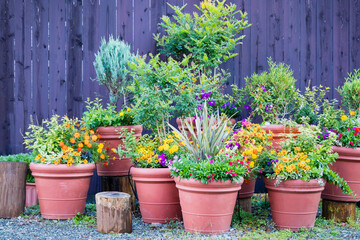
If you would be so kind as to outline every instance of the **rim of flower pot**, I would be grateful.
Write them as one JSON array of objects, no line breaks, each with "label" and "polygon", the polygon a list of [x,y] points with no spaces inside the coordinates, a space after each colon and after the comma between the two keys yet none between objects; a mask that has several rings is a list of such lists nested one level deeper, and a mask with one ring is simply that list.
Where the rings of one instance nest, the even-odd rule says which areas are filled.
[{"label": "rim of flower pot", "polygon": [[149,168],[131,167],[130,172],[134,181],[143,181],[150,182],[148,181],[155,182],[163,182],[165,181],[170,182],[174,182],[174,179],[172,178],[170,170],[167,168]]},{"label": "rim of flower pot", "polygon": [[51,164],[33,163],[34,162],[30,163],[30,168],[34,177],[51,177],[58,178],[65,177],[63,178],[74,177],[90,177],[92,176],[95,169],[95,163],[79,164],[68,166],[65,164],[53,165],[55,164]]},{"label": "rim of flower pot", "polygon": [[176,183],[176,187],[179,189],[186,191],[191,191],[195,192],[199,191],[200,188],[202,192],[221,192],[225,193],[228,192],[239,191],[244,180],[244,178],[239,182],[234,182],[230,180],[224,181],[212,181],[205,184],[198,180],[192,178],[188,179],[181,178],[177,177],[173,177]]},{"label": "rim of flower pot", "polygon": [[325,187],[325,183],[326,183],[324,179],[320,179],[323,181],[324,185],[322,186],[319,184],[318,179],[312,179],[311,178],[309,182],[299,179],[291,179],[280,182],[278,186],[274,185],[277,180],[275,179],[264,178],[266,188],[269,190],[273,191],[277,191],[281,192],[286,191],[297,192],[301,193],[319,191],[319,192],[323,191]]},{"label": "rim of flower pot", "polygon": [[126,129],[128,131],[134,130],[134,135],[139,137],[140,136],[141,136],[143,129],[142,125],[130,125],[128,126],[105,126],[101,126],[96,129],[96,132],[101,135],[101,138],[112,139],[116,139],[116,140],[120,139],[119,137],[119,133],[122,129]]},{"label": "rim of flower pot", "polygon": [[[357,161],[358,161],[360,157],[360,148],[341,147],[337,146],[333,146],[332,149],[335,152],[339,153],[339,157],[336,159],[343,160],[347,160],[352,161],[350,160]],[[345,159],[343,158],[345,155]]]}]

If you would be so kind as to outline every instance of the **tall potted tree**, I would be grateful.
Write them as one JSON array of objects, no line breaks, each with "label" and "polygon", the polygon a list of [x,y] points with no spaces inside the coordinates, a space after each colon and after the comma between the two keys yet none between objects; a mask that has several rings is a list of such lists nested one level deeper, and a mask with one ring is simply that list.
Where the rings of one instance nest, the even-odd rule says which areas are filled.
[{"label": "tall potted tree", "polygon": [[98,141],[99,137],[82,122],[75,118],[70,120],[67,116],[61,118],[57,115],[53,115],[50,120],[44,120],[42,125],[29,124],[29,131],[25,133],[24,140],[27,149],[32,150],[36,156],[30,167],[36,183],[36,189],[38,194],[41,214],[44,218],[51,219],[66,219],[74,217],[78,212],[83,213],[85,207],[88,189],[91,177],[95,168],[94,159],[106,159],[107,155],[103,144]]},{"label": "tall potted tree", "polygon": [[[344,192],[350,194],[352,191],[347,183],[336,173],[330,169],[330,165],[338,155],[331,150],[336,137],[332,132],[321,132],[317,126],[312,126],[305,124],[299,127],[300,135],[296,138],[288,139],[282,142],[281,148],[276,151],[272,150],[265,151],[260,158],[263,164],[269,165],[270,172],[266,175],[265,183],[268,191],[272,215],[274,221],[277,229],[290,229],[296,231],[302,228],[313,228],[322,191],[324,190],[325,181],[333,183],[341,187]],[[320,138],[317,136],[325,136]]]},{"label": "tall potted tree", "polygon": [[[109,161],[103,161],[96,163],[98,176],[123,176],[128,175],[129,168],[131,164],[130,159],[119,156],[111,151],[110,149],[118,146],[122,142],[118,135],[124,130],[128,130],[133,129],[136,136],[140,136],[142,132],[142,125],[134,125],[132,117],[128,87],[131,83],[132,79],[129,73],[130,71],[129,64],[135,61],[135,55],[130,52],[130,46],[124,42],[110,36],[108,41],[103,39],[99,50],[95,57],[94,66],[97,76],[94,80],[105,86],[109,93],[110,104],[106,108],[101,105],[100,100],[96,100],[92,102],[88,100],[87,105],[87,111],[83,113],[83,118],[90,128],[94,129],[101,137],[100,142],[104,144],[109,156]],[[122,97],[123,103],[121,110],[118,112],[116,108],[118,102]]]},{"label": "tall potted tree", "polygon": [[225,148],[225,141],[230,135],[233,128],[228,126],[227,119],[223,119],[218,115],[209,115],[206,104],[199,116],[197,113],[195,121],[196,132],[191,128],[189,123],[185,122],[190,132],[190,138],[184,129],[177,130],[175,127],[171,126],[176,135],[177,141],[183,143],[188,152],[182,154],[177,158],[172,160],[169,167],[173,176],[175,177],[176,186],[179,190],[180,202],[183,215],[185,230],[189,232],[197,232],[209,234],[219,234],[229,230],[238,191],[240,190],[246,170],[242,157],[236,156],[232,150]]}]

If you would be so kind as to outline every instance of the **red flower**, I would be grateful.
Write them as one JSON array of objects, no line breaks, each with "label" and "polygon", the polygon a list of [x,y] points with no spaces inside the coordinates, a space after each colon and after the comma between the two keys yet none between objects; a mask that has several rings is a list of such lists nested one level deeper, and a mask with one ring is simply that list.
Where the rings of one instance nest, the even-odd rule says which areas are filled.
[{"label": "red flower", "polygon": [[354,133],[354,136],[357,136],[357,133]]},{"label": "red flower", "polygon": [[356,127],[358,128],[355,128],[355,132],[358,133],[359,133],[360,129],[360,128]]},{"label": "red flower", "polygon": [[350,141],[350,144],[353,145],[354,145],[354,142]]},{"label": "red flower", "polygon": [[192,176],[191,172],[190,175],[191,176]]},{"label": "red flower", "polygon": [[339,138],[340,138],[344,135],[342,133],[339,133]]},{"label": "red flower", "polygon": [[349,129],[351,128],[347,128],[347,131],[351,130]]},{"label": "red flower", "polygon": [[105,162],[104,165],[105,166],[107,167],[109,164],[108,162]]},{"label": "red flower", "polygon": [[232,166],[233,164],[233,162],[229,162],[229,165]]}]

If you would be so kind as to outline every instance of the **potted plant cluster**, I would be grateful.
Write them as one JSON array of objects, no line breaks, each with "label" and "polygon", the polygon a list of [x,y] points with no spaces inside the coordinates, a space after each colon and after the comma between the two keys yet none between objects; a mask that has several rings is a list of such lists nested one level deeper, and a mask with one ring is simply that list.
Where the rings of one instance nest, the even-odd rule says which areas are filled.
[{"label": "potted plant cluster", "polygon": [[66,116],[60,118],[58,115],[53,115],[50,119],[44,120],[42,125],[29,124],[29,131],[25,133],[24,140],[27,149],[31,150],[36,156],[30,166],[30,168],[35,179],[41,213],[44,218],[51,219],[68,219],[74,217],[78,212],[83,213],[85,206],[90,179],[95,168],[94,159],[106,159],[107,155],[103,144],[99,142],[99,136],[92,130],[86,127],[85,123],[75,118],[71,119]]},{"label": "potted plant cluster", "polygon": [[[133,129],[133,133],[138,137],[141,136],[143,126],[134,124],[132,109],[130,107],[131,100],[128,88],[132,81],[130,74],[130,69],[129,65],[136,60],[135,55],[130,52],[130,46],[124,42],[110,36],[108,41],[103,39],[99,50],[95,57],[94,66],[97,76],[95,80],[106,87],[109,93],[109,97],[110,103],[105,107],[101,104],[101,100],[97,99],[94,101],[87,100],[87,111],[83,113],[83,118],[89,128],[95,130],[100,137],[100,142],[104,144],[109,156],[108,160],[99,159],[96,164],[97,168],[97,174],[100,176],[127,176],[131,163],[130,159],[119,156],[109,150],[116,147],[123,142],[119,137],[122,131],[129,131]],[[123,102],[121,110],[117,111],[116,106],[120,98]]]},{"label": "potted plant cluster", "polygon": [[280,149],[264,151],[260,158],[262,165],[267,165],[266,169],[262,170],[267,172],[265,182],[268,192],[272,215],[274,221],[277,229],[290,229],[296,231],[302,228],[313,228],[322,191],[324,190],[325,182],[333,183],[341,188],[344,193],[349,194],[353,193],[348,184],[338,174],[331,170],[330,165],[337,158],[337,154],[332,151],[332,147],[336,138],[335,134],[331,132],[322,132],[319,127],[310,125],[306,123],[298,127],[300,133],[297,138],[290,138],[282,142]]},{"label": "potted plant cluster", "polygon": [[176,136],[177,141],[183,143],[187,151],[170,161],[169,166],[172,174],[175,178],[176,186],[179,190],[180,201],[184,222],[185,230],[189,232],[197,232],[209,234],[219,234],[228,231],[229,229],[238,192],[240,190],[247,168],[242,156],[237,155],[234,151],[236,148],[225,148],[225,141],[229,138],[232,133],[232,127],[228,127],[228,119],[222,118],[218,115],[208,114],[206,103],[200,114],[196,114],[195,125],[196,131],[191,128],[189,123],[185,122],[191,135],[190,138],[184,129],[177,130],[175,127],[171,126]]}]

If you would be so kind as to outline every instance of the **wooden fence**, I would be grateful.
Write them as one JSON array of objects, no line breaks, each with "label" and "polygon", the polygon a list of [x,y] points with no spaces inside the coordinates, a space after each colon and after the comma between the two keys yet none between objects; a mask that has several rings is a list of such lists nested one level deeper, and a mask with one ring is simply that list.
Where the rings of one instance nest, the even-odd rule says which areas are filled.
[{"label": "wooden fence", "polygon": [[[80,117],[84,109],[84,101],[89,97],[93,99],[99,97],[108,100],[105,88],[92,81],[95,76],[93,65],[94,55],[97,51],[102,38],[113,34],[130,43],[133,50],[143,54],[156,52],[156,45],[152,35],[162,31],[158,24],[162,15],[172,15],[174,11],[166,4],[179,5],[188,4],[185,9],[188,13],[197,9],[193,6],[200,0],[60,0],[56,1],[46,0],[0,0],[0,155],[20,152],[24,151],[22,135],[30,122],[30,116],[39,121],[54,113]],[[310,81],[312,85],[323,85],[331,87],[330,98],[340,97],[334,88],[342,84],[347,73],[355,68],[360,68],[360,0],[227,0],[237,4],[238,8],[248,12],[249,21],[253,25],[244,31],[245,37],[243,44],[235,49],[239,55],[222,66],[232,74],[227,84],[244,85],[244,77],[267,69],[267,57],[271,56],[276,61],[283,61],[291,66],[297,80],[297,86],[303,91]]]}]

